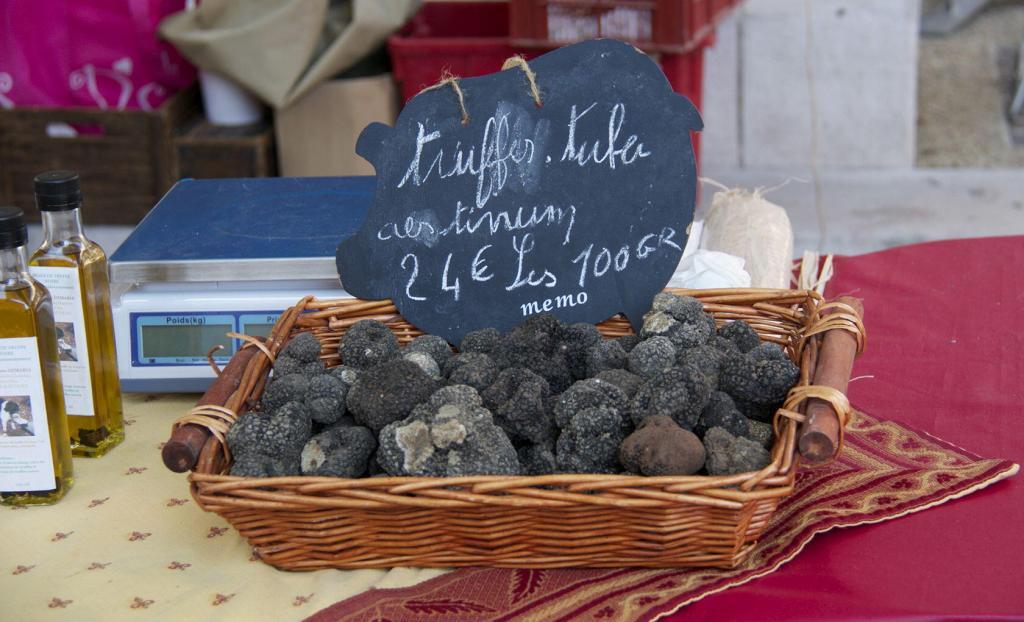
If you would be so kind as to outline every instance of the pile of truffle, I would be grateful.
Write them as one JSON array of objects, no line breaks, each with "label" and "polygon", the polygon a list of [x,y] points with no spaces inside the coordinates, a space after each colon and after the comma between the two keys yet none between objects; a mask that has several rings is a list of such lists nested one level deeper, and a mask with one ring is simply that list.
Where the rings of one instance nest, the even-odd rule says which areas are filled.
[{"label": "pile of truffle", "polygon": [[737,319],[718,328],[697,299],[663,293],[656,296],[639,335],[604,340],[593,324],[563,324],[550,314],[532,316],[504,335],[492,328],[468,332],[456,352],[440,336],[422,335],[402,349],[388,327],[374,320],[360,320],[347,331],[338,345],[342,365],[326,370],[320,360],[321,344],[308,332],[294,337],[278,356],[258,410],[243,415],[226,437],[234,459],[231,475],[253,477],[304,475],[345,477],[384,476],[537,475],[555,473],[633,473],[647,475],[731,474],[760,469],[768,463],[772,436],[769,420],[799,376],[799,370],[776,344],[764,343],[747,323]]}]

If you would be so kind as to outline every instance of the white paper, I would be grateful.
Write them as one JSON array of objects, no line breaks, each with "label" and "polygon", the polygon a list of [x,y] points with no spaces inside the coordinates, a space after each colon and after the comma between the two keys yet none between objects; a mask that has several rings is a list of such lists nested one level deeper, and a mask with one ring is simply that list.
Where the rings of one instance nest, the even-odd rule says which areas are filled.
[{"label": "white paper", "polygon": [[668,287],[675,287],[697,289],[724,288],[743,288],[750,287],[751,277],[744,268],[744,259],[721,252],[698,249],[684,256],[675,273],[668,283]]},{"label": "white paper", "polygon": [[87,341],[82,292],[77,268],[32,266],[30,270],[31,275],[43,284],[50,293],[53,304],[54,318],[58,333],[58,350],[63,381],[66,410],[69,416],[95,416],[89,357],[89,345]]},{"label": "white paper", "polygon": [[[56,486],[53,465],[45,400],[36,338],[0,338],[0,492],[52,491]],[[68,439],[58,439],[64,443]]]}]

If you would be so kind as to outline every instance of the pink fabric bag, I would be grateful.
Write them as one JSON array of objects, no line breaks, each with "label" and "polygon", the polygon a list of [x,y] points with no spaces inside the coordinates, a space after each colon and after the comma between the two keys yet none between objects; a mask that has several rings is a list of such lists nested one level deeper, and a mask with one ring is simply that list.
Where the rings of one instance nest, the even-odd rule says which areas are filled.
[{"label": "pink fabric bag", "polygon": [[156,32],[161,18],[184,8],[184,0],[0,0],[0,107],[92,107],[104,109],[155,109],[165,100],[195,81],[195,69],[169,44],[158,39]]}]

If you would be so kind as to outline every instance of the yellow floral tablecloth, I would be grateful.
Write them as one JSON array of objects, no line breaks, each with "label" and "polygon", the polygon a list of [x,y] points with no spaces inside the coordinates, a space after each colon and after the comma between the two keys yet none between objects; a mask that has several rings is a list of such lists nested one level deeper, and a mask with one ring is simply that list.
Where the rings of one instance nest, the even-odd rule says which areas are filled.
[{"label": "yellow floral tablecloth", "polygon": [[196,402],[197,395],[125,396],[127,440],[102,459],[75,459],[75,484],[66,497],[53,507],[0,508],[0,524],[5,534],[0,547],[0,620],[76,619],[81,620],[179,620],[192,615],[194,619],[285,620],[302,619],[333,603],[375,587],[405,587],[444,573],[440,570],[412,569],[343,571],[331,570],[301,573],[280,572],[253,558],[246,542],[217,515],[204,512],[191,499],[185,474],[173,474],[162,465],[159,448],[168,437],[172,421]]}]

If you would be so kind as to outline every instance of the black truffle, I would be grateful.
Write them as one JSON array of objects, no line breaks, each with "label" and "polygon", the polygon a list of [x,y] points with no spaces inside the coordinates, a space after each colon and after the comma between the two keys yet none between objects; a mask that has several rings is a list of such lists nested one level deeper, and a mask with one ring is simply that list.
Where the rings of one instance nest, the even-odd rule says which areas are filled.
[{"label": "black truffle", "polygon": [[304,399],[310,380],[309,376],[297,374],[289,374],[275,380],[267,385],[261,399],[261,411],[270,412],[289,402],[299,402]]},{"label": "black truffle", "polygon": [[349,388],[354,384],[360,372],[355,368],[343,365],[331,368],[328,373],[345,384]]},{"label": "black truffle", "polygon": [[617,343],[621,346],[626,353],[629,353],[641,340],[638,335],[625,335],[614,340]]},{"label": "black truffle", "polygon": [[755,441],[763,447],[770,450],[775,440],[772,425],[764,422],[748,419],[748,438]]},{"label": "black truffle", "polygon": [[248,413],[241,417],[229,430],[226,437],[228,446],[232,453],[240,456],[248,454],[260,454],[271,456],[297,455],[312,433],[312,419],[309,413],[300,402],[295,401],[284,404],[270,413],[257,411]]},{"label": "black truffle", "polygon": [[782,406],[783,400],[779,400],[778,402],[762,404],[748,401],[733,397],[736,407],[744,416],[753,421],[764,422],[771,422],[777,410]]},{"label": "black truffle", "polygon": [[439,383],[429,376],[415,363],[402,359],[385,362],[361,372],[355,383],[348,391],[346,405],[357,423],[371,429],[376,433],[389,423],[403,419],[409,415],[413,408],[437,390]]},{"label": "black truffle", "polygon": [[560,337],[563,328],[561,324],[553,315],[545,313],[529,317],[525,320],[508,331],[502,338],[495,351],[495,356],[508,354],[514,356],[518,351],[538,352],[536,351],[552,352]]},{"label": "black truffle", "polygon": [[236,456],[229,472],[230,475],[238,477],[287,477],[300,475],[301,471],[299,458],[297,454],[270,456],[251,453]]},{"label": "black truffle", "polygon": [[306,332],[302,332],[291,339],[280,352],[280,356],[288,357],[303,363],[318,362],[321,352],[321,344],[312,333]]},{"label": "black truffle", "polygon": [[425,352],[411,351],[407,351],[402,354],[402,358],[418,365],[426,373],[433,378],[438,379],[442,378],[440,368],[434,358]]},{"label": "black truffle", "polygon": [[496,349],[501,340],[501,334],[496,328],[483,328],[466,333],[459,345],[459,351],[462,353],[475,353],[490,354]]},{"label": "black truffle", "polygon": [[348,427],[333,428],[311,438],[304,446],[301,453],[301,470],[304,475],[308,475],[353,478],[360,477],[366,474],[368,461],[377,449],[377,441],[372,431],[365,427],[354,426]]},{"label": "black truffle", "polygon": [[749,436],[749,429],[748,420],[737,408],[731,397],[726,393],[715,390],[702,412],[694,431],[702,438],[711,427],[721,427],[734,436]]},{"label": "black truffle", "polygon": [[[784,400],[789,390],[799,380],[799,368],[789,360],[775,344],[763,344],[744,355],[727,357],[722,363],[719,375],[719,388],[729,394],[743,410],[741,404],[748,404],[753,407],[776,405]],[[747,416],[751,416],[756,413],[743,411]]]},{"label": "black truffle", "polygon": [[557,393],[565,391],[573,381],[572,375],[564,356],[554,355],[546,357],[539,354],[534,358],[525,360],[522,366],[543,377],[549,384],[553,393]]},{"label": "black truffle", "polygon": [[633,397],[644,382],[644,379],[624,369],[612,369],[601,372],[595,376],[595,378],[612,384],[618,387],[625,395],[629,399]]},{"label": "black truffle", "polygon": [[616,340],[603,340],[587,349],[585,358],[586,370],[586,377],[594,377],[603,371],[624,368],[627,362],[627,353]]},{"label": "black truffle", "polygon": [[669,338],[662,336],[655,336],[645,340],[632,349],[628,354],[627,370],[644,378],[649,378],[660,372],[673,366],[676,361],[676,350]]},{"label": "black truffle", "polygon": [[556,448],[556,458],[559,471],[570,473],[614,473],[619,470],[618,457],[619,447],[625,437],[623,422],[620,413],[608,407],[592,407],[580,411],[573,415],[559,436]]},{"label": "black truffle", "polygon": [[552,441],[556,432],[554,422],[551,415],[545,407],[545,399],[550,393],[549,385],[542,377],[524,368],[510,368],[502,371],[493,384],[481,393],[483,403],[492,413],[496,422],[509,436],[514,441],[523,441],[531,443],[542,443]]},{"label": "black truffle", "polygon": [[345,402],[349,386],[330,374],[321,374],[310,379],[304,397],[304,402],[311,415],[314,422],[325,424],[332,424],[339,420],[346,412]]},{"label": "black truffle", "polygon": [[441,369],[444,365],[453,355],[450,345],[441,337],[434,335],[422,335],[413,339],[405,348],[405,352],[422,352],[429,355],[433,358]]},{"label": "black truffle", "polygon": [[345,414],[333,423],[329,424],[314,425],[314,433],[319,433],[335,428],[356,426],[357,424],[354,419],[350,414]]},{"label": "black truffle", "polygon": [[651,312],[644,316],[644,321],[640,336],[643,340],[653,336],[663,336],[669,338],[677,349],[690,348],[705,344],[715,332],[714,319],[703,311],[703,305],[695,298],[675,296],[669,293],[662,293],[655,296]]},{"label": "black truffle", "polygon": [[708,316],[700,316],[692,321],[682,322],[675,319],[666,313],[653,311],[644,316],[644,322],[640,335],[644,340],[659,336],[668,338],[677,349],[682,349],[694,347],[705,344],[713,333],[713,326],[708,325]]},{"label": "black truffle", "polygon": [[697,366],[688,363],[677,367],[684,371],[683,378],[689,394],[689,401],[686,407],[686,418],[696,421],[710,399],[715,389],[715,385],[709,377]]},{"label": "black truffle", "polygon": [[519,475],[520,467],[516,450],[507,436],[493,421],[489,411],[480,407],[467,407],[449,403],[425,414],[422,418],[413,417],[387,425],[380,433],[380,444],[376,457],[381,467],[390,475],[433,476],[504,475]]},{"label": "black truffle", "polygon": [[737,345],[730,340],[715,334],[709,341],[708,344],[726,355],[736,355],[742,353]]},{"label": "black truffle", "polygon": [[784,351],[777,343],[766,342],[760,344],[746,354],[755,361],[768,361],[773,360],[790,362],[789,358]]},{"label": "black truffle", "polygon": [[561,393],[572,383],[572,375],[564,352],[558,347],[563,334],[563,327],[551,314],[540,314],[529,318],[505,335],[493,353],[493,358],[500,368],[517,367],[525,367],[547,380],[553,393]]},{"label": "black truffle", "polygon": [[291,374],[298,374],[310,377],[324,373],[325,369],[322,363],[318,360],[310,362],[303,362],[288,356],[281,356],[279,355],[273,366],[273,375],[271,378],[271,382]]},{"label": "black truffle", "polygon": [[435,392],[424,402],[420,405],[435,411],[443,405],[448,404],[458,405],[468,409],[479,407],[483,404],[481,396],[476,389],[467,385],[451,385],[440,388]]},{"label": "black truffle", "polygon": [[557,462],[555,454],[552,448],[547,445],[539,444],[537,445],[526,445],[518,449],[517,452],[521,466],[521,470],[524,475],[538,476],[541,475],[554,474],[557,470]]},{"label": "black truffle", "polygon": [[560,352],[564,354],[567,366],[574,380],[588,378],[587,357],[588,350],[604,340],[595,325],[584,323],[576,323],[564,328],[557,347]]},{"label": "black truffle", "polygon": [[678,351],[675,363],[680,366],[692,365],[702,372],[713,386],[717,384],[719,371],[722,363],[728,354],[710,345],[705,345]]},{"label": "black truffle", "polygon": [[446,363],[443,373],[451,384],[462,384],[470,386],[478,391],[482,391],[493,383],[497,376],[499,369],[491,357],[485,354],[472,352],[457,354]]},{"label": "black truffle", "polygon": [[703,304],[697,299],[692,297],[680,296],[667,292],[662,292],[654,296],[652,303],[652,310],[656,312],[664,312],[676,320],[682,322],[692,322],[704,314]]},{"label": "black truffle", "polygon": [[342,338],[339,347],[339,353],[343,364],[360,369],[366,369],[399,356],[400,348],[397,339],[384,323],[374,320],[360,320],[351,326]]},{"label": "black truffle", "polygon": [[727,323],[717,330],[717,335],[726,339],[734,344],[742,352],[747,352],[759,346],[760,344],[760,338],[758,335],[748,323],[742,320],[736,320]]},{"label": "black truffle", "polygon": [[556,425],[564,429],[575,415],[587,409],[602,407],[624,415],[628,405],[626,395],[615,385],[596,378],[578,381],[571,386],[559,396],[554,406],[554,413]]},{"label": "black truffle", "polygon": [[712,388],[705,377],[695,368],[688,366],[668,369],[657,374],[643,384],[631,400],[629,408],[633,422],[638,425],[647,417],[657,415],[669,416],[682,428],[692,431],[696,426],[700,413],[709,399]]},{"label": "black truffle", "polygon": [[768,451],[755,441],[746,438],[734,436],[722,428],[712,427],[706,434],[703,440],[707,454],[706,467],[709,475],[729,475],[760,470],[769,464],[770,458]]}]

